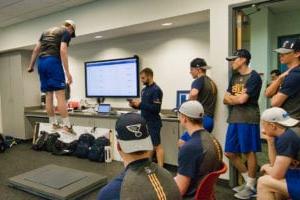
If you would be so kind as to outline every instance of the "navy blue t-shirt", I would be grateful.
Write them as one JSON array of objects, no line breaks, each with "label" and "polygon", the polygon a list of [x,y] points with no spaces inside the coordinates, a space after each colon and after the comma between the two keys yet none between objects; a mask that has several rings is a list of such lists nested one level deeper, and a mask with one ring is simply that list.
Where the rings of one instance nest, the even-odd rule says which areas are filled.
[{"label": "navy blue t-shirt", "polygon": [[287,129],[284,133],[275,139],[275,144],[277,155],[289,157],[295,160],[296,160],[300,152],[300,128],[298,132],[297,134],[293,129]]},{"label": "navy blue t-shirt", "polygon": [[247,101],[243,104],[236,105],[230,106],[228,119],[228,123],[240,123],[259,124],[260,120],[260,114],[258,102],[259,97],[262,85],[262,80],[259,74],[254,70],[252,70],[251,73],[244,75],[237,73],[233,75],[230,81],[227,91],[228,92],[235,96],[243,93],[245,89],[249,97]]},{"label": "navy blue t-shirt", "polygon": [[163,93],[159,86],[155,83],[152,84],[152,85],[144,87],[141,93],[142,97],[141,98],[141,105],[140,103],[141,114],[145,120],[146,120],[148,125],[156,125],[161,126],[161,119],[159,114],[161,110],[161,105],[162,101]]},{"label": "navy blue t-shirt", "polygon": [[279,91],[280,92],[288,96],[288,97],[284,103],[283,102],[282,108],[286,110],[292,118],[300,119],[300,89],[299,85],[300,81],[300,66],[298,66],[290,71],[286,78],[284,80]]}]

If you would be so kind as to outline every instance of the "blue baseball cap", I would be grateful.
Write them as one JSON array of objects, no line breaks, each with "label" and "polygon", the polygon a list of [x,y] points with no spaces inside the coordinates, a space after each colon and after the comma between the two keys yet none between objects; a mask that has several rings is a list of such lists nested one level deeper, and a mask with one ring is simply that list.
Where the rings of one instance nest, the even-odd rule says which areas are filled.
[{"label": "blue baseball cap", "polygon": [[126,113],[128,114],[121,115],[119,119],[117,120],[115,128],[116,130],[116,137],[120,145],[123,152],[126,153],[131,153],[139,151],[152,151],[153,149],[153,145],[148,130],[145,119],[139,114],[135,113]]},{"label": "blue baseball cap", "polygon": [[238,58],[246,58],[249,62],[251,59],[251,55],[249,51],[245,49],[239,49],[231,56],[226,57],[227,62],[228,61],[232,61]]},{"label": "blue baseball cap", "polygon": [[289,53],[295,51],[300,51],[300,39],[296,39],[292,40],[286,40],[280,48],[273,50],[274,51],[281,54]]}]

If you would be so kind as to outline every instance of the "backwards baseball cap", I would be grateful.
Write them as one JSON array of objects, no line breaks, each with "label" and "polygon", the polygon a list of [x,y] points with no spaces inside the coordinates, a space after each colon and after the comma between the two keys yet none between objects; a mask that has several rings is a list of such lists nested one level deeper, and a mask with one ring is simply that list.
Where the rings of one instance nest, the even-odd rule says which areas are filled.
[{"label": "backwards baseball cap", "polygon": [[190,118],[195,119],[199,119],[203,118],[204,114],[204,110],[203,107],[200,102],[199,102],[195,100],[189,100],[191,101],[187,101],[182,104],[179,109],[178,112]]},{"label": "backwards baseball cap", "polygon": [[65,27],[67,25],[71,25],[74,31],[71,37],[74,37],[72,38],[76,37],[75,33],[76,29],[76,25],[74,21],[69,19],[67,20],[65,20],[64,23]]},{"label": "backwards baseball cap", "polygon": [[210,69],[211,67],[212,66],[208,66],[206,62],[203,58],[196,58],[192,60],[190,64],[190,67],[197,68],[206,69]]},{"label": "backwards baseball cap", "polygon": [[153,147],[149,133],[147,128],[145,119],[139,114],[135,113],[128,113],[123,115],[117,120],[115,130],[116,128],[116,136],[119,143],[123,152],[126,153],[131,153],[139,151],[152,151]]},{"label": "backwards baseball cap", "polygon": [[272,50],[274,51],[281,54],[289,53],[295,51],[300,51],[300,39],[296,39],[292,40],[286,40],[283,44],[281,48],[276,49]]},{"label": "backwards baseball cap", "polygon": [[295,119],[290,117],[287,112],[283,109],[278,107],[274,107],[266,110],[262,113],[261,119],[264,121],[268,122],[277,123],[286,127],[292,127],[298,124],[299,122],[299,121]]},{"label": "backwards baseball cap", "polygon": [[251,55],[249,51],[245,49],[239,49],[231,56],[226,57],[227,62],[228,61],[232,61],[238,58],[246,58],[249,62],[251,58]]}]

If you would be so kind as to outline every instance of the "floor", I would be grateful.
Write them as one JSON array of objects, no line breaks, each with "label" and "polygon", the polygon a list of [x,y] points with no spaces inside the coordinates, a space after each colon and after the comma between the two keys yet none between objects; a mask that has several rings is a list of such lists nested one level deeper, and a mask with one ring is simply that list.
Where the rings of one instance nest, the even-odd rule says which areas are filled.
[{"label": "floor", "polygon": [[[54,164],[58,165],[91,172],[103,174],[107,176],[109,180],[118,174],[123,168],[122,162],[117,162],[115,161],[109,164],[102,163],[92,162],[88,160],[80,159],[75,157],[63,156],[55,156],[47,152],[39,152],[31,150],[31,143],[23,143],[15,146],[5,152],[0,154],[0,200],[42,200],[42,198],[37,197],[28,193],[11,188],[7,184],[7,178],[35,169],[48,164]],[[216,198],[219,200],[228,200],[235,199],[233,196],[233,192],[227,187],[222,186],[218,185],[216,188]],[[97,196],[98,191],[96,190],[81,198],[83,200],[95,200]]]}]

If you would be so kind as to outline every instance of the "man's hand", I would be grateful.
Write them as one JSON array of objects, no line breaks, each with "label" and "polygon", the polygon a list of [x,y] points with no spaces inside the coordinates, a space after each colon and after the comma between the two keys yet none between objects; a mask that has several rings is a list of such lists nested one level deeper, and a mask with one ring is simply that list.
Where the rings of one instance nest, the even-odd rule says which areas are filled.
[{"label": "man's hand", "polygon": [[262,174],[266,173],[267,169],[271,167],[272,166],[268,163],[269,164],[265,164],[261,167],[260,171]]},{"label": "man's hand", "polygon": [[293,68],[289,69],[280,75],[278,78],[280,81],[283,81],[285,78],[289,73],[292,69]]},{"label": "man's hand", "polygon": [[30,73],[34,71],[34,68],[32,67],[28,67],[27,70],[28,73]]},{"label": "man's hand", "polygon": [[67,82],[70,86],[71,85],[73,81],[72,78],[71,74],[70,73],[66,73],[67,78]]}]

